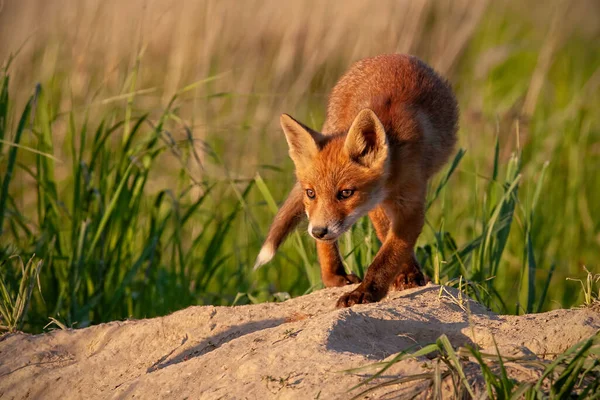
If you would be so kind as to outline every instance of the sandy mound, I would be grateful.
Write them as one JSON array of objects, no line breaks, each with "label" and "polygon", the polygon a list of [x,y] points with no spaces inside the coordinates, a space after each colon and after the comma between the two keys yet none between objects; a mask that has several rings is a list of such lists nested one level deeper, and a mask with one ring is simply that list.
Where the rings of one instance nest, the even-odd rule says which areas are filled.
[{"label": "sandy mound", "polygon": [[[393,293],[381,303],[336,310],[334,306],[336,299],[349,288],[326,289],[284,302],[233,307],[191,307],[162,318],[110,323],[79,330],[60,331],[34,336],[22,334],[8,335],[0,339],[0,398],[158,398],[247,399],[282,398],[305,399],[349,398],[353,395],[346,391],[365,377],[338,372],[375,362],[416,344],[430,344],[444,332],[455,346],[471,343],[487,348],[493,347],[492,335],[504,353],[556,353],[597,332],[600,327],[600,314],[586,309],[560,310],[547,313],[517,317],[496,315],[473,301],[465,302],[462,306],[449,298],[439,297],[439,287],[429,285],[422,288]],[[396,367],[394,374],[419,373],[423,362],[408,359]],[[447,289],[456,297],[457,291]]]}]

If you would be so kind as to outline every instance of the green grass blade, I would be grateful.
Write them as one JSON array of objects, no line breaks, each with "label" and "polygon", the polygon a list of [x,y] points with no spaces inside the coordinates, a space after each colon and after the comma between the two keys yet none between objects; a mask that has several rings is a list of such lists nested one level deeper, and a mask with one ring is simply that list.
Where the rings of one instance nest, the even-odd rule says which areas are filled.
[{"label": "green grass blade", "polygon": [[556,267],[556,262],[552,263],[548,272],[548,275],[544,285],[541,293],[536,313],[538,313],[542,312],[543,308],[550,286],[551,281]]},{"label": "green grass blade", "polygon": [[433,196],[429,200],[425,209],[428,210],[436,199],[439,197],[440,193],[447,184],[461,161],[466,152],[467,151],[461,148],[458,151],[450,165],[446,173],[438,185]]},{"label": "green grass blade", "polygon": [[[4,219],[6,212],[6,206],[7,202],[9,185],[13,176],[17,155],[18,147],[13,146],[9,151],[9,153],[6,172],[2,178],[2,186],[0,192],[0,237],[3,233]],[[26,105],[21,115],[13,141],[14,144],[19,144],[29,118],[34,100],[34,96],[31,96]]]},{"label": "green grass blade", "polygon": [[271,193],[263,179],[259,173],[257,173],[254,179],[257,187],[263,196],[271,212],[275,215],[278,211],[278,207]]},{"label": "green grass blade", "polygon": [[453,348],[449,340],[445,334],[439,337],[437,341],[439,347],[444,349],[448,357],[451,361],[456,371],[459,375],[462,384],[472,397],[475,398],[475,394],[472,388],[467,379],[463,369],[460,363],[456,353]]},{"label": "green grass blade", "polygon": [[9,97],[8,92],[9,80],[10,82],[8,74],[3,74],[0,83],[0,155],[2,154],[4,141],[8,124],[8,117]]},{"label": "green grass blade", "polygon": [[115,208],[120,195],[123,189],[127,183],[131,171],[133,167],[132,162],[127,168],[124,173],[117,187],[107,208],[100,221],[90,245],[87,249],[86,263],[89,261],[98,242],[102,233],[104,230]]}]

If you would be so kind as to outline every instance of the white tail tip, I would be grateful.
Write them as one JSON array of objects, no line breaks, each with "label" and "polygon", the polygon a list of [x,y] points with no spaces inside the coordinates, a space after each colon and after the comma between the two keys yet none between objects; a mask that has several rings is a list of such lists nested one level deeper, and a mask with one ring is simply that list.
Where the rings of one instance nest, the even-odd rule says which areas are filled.
[{"label": "white tail tip", "polygon": [[265,243],[261,249],[261,250],[257,257],[255,264],[253,268],[255,271],[261,267],[263,265],[267,263],[273,258],[275,254],[275,250],[273,246],[269,243]]}]

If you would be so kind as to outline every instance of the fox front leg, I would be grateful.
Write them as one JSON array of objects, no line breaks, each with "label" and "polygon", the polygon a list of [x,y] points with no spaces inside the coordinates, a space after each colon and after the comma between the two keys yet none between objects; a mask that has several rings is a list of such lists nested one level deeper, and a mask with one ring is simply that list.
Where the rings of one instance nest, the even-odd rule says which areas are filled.
[{"label": "fox front leg", "polygon": [[339,251],[339,249],[337,241],[329,242],[317,241],[317,251],[321,268],[322,281],[326,287],[337,287],[355,283],[360,283],[361,281],[359,277],[351,273],[349,274],[345,271]]},{"label": "fox front leg", "polygon": [[391,228],[387,235],[383,244],[369,268],[363,282],[353,291],[342,296],[337,303],[338,308],[351,306],[355,304],[365,304],[379,301],[386,295],[390,287],[405,288],[425,285],[426,281],[414,256],[413,249],[417,238],[423,226],[424,216],[422,203],[419,202],[419,206],[412,210],[395,209],[391,215],[397,216],[391,222]]}]

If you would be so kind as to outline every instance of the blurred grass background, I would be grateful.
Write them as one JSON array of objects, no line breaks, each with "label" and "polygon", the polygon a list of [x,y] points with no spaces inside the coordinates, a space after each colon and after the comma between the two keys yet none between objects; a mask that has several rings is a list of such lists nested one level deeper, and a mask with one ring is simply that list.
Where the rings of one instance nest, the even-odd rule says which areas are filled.
[{"label": "blurred grass background", "polygon": [[[561,1],[365,1],[222,1],[10,0],[0,3],[0,61],[6,62],[0,90],[0,274],[3,291],[4,323],[15,319],[11,309],[20,309],[22,330],[40,331],[50,318],[75,328],[113,319],[162,315],[192,304],[233,304],[284,299],[321,287],[314,244],[303,231],[289,238],[273,262],[255,274],[251,267],[277,207],[293,184],[293,169],[277,119],[283,111],[318,129],[323,122],[328,91],[354,60],[382,53],[400,52],[418,55],[451,81],[461,106],[460,150],[454,163],[432,181],[426,226],[416,251],[428,274],[437,282],[460,285],[495,311],[513,313],[534,312],[578,304],[582,296],[577,282],[567,281],[597,270],[600,260],[600,6],[595,0]],[[349,268],[362,275],[379,246],[369,222],[365,218],[345,236],[341,246]],[[33,294],[25,315],[19,295],[25,287]],[[30,260],[35,253],[38,279],[20,259]]]}]

